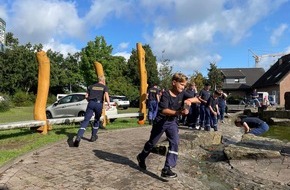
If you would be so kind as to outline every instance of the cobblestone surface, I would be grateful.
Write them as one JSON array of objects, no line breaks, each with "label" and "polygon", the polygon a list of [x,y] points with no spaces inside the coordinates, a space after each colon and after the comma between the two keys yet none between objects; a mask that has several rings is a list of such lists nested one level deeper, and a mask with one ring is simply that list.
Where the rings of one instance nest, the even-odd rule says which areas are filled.
[{"label": "cobblestone surface", "polygon": [[[281,159],[261,160],[242,160],[236,161],[211,163],[200,161],[194,159],[195,150],[180,153],[177,167],[173,169],[179,176],[175,179],[168,180],[160,177],[160,172],[164,165],[165,157],[155,154],[150,154],[146,161],[147,167],[146,171],[140,170],[137,164],[136,156],[142,149],[144,144],[149,137],[151,128],[150,126],[111,131],[102,130],[99,134],[99,139],[93,143],[86,140],[82,140],[79,148],[71,147],[72,141],[62,141],[33,152],[23,156],[11,163],[0,168],[0,189],[14,190],[61,189],[69,189],[73,190],[77,189],[90,190],[100,189],[109,190],[135,190],[150,189],[154,190],[173,189],[192,189],[196,190],[221,189],[290,189],[290,161],[289,157],[281,157]],[[225,139],[230,142],[239,140],[240,132],[230,125],[222,124],[219,129],[229,138]],[[188,132],[189,130],[185,128],[181,128],[179,133]]]}]

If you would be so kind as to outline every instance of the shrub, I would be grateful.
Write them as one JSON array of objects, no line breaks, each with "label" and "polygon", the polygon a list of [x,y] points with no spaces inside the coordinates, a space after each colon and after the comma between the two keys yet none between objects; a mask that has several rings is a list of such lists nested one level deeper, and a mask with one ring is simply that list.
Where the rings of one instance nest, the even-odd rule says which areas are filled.
[{"label": "shrub", "polygon": [[11,107],[11,103],[9,97],[5,95],[1,95],[0,104],[0,112],[4,112],[9,111]]},{"label": "shrub", "polygon": [[15,93],[13,97],[13,102],[15,106],[20,107],[25,106],[23,107],[27,106],[30,106],[34,104],[35,100],[35,96],[33,94],[29,94],[22,91],[19,91]]}]

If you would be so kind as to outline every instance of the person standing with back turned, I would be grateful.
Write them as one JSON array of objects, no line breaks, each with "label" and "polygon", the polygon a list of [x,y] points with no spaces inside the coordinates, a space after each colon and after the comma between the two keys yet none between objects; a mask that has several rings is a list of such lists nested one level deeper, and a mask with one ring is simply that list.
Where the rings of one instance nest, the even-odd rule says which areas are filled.
[{"label": "person standing with back turned", "polygon": [[110,107],[110,101],[108,92],[108,88],[105,84],[105,78],[104,76],[100,76],[99,78],[98,76],[99,82],[89,86],[87,92],[86,97],[88,101],[88,103],[85,115],[77,134],[77,136],[74,142],[74,147],[78,147],[81,140],[92,116],[93,116],[93,112],[95,115],[95,119],[93,125],[92,132],[90,140],[92,142],[96,141],[98,137],[97,134],[99,128],[100,122],[100,118],[102,114],[104,96],[108,104],[108,107]]},{"label": "person standing with back turned", "polygon": [[137,160],[140,168],[146,170],[146,166],[145,159],[149,155],[153,148],[157,143],[161,136],[165,133],[169,142],[168,153],[167,151],[166,160],[164,166],[161,172],[162,177],[174,178],[178,175],[170,169],[176,166],[178,154],[178,145],[179,141],[178,128],[178,122],[177,117],[180,115],[184,115],[188,114],[191,103],[200,103],[197,97],[187,99],[184,89],[187,82],[187,78],[184,74],[180,73],[175,73],[172,78],[172,86],[170,90],[166,90],[162,95],[160,100],[159,105],[157,116],[154,120],[149,140],[145,143],[144,147],[140,154],[137,155]]},{"label": "person standing with back turned", "polygon": [[148,115],[149,125],[151,125],[157,114],[159,99],[160,101],[160,93],[159,89],[158,89],[156,84],[155,84],[148,90],[147,94],[148,106]]}]

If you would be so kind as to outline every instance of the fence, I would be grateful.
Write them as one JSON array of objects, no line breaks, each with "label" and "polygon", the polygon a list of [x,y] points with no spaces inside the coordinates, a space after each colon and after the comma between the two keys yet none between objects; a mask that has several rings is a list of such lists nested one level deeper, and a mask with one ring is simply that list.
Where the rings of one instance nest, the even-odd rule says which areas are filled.
[{"label": "fence", "polygon": [[[84,117],[71,117],[67,118],[62,118],[52,119],[48,119],[46,124],[47,121],[40,121],[34,120],[26,121],[14,122],[2,124],[0,124],[0,130],[14,129],[18,128],[22,128],[39,127],[45,125],[45,124],[51,125],[56,124],[68,124],[73,123],[80,122],[84,120]],[[123,118],[139,118],[143,117],[143,113],[122,113],[124,114],[120,114],[108,115],[107,118],[108,120],[112,119]],[[99,119],[102,121],[103,121],[104,117],[103,116]],[[92,117],[91,120],[94,120],[94,117]]]}]

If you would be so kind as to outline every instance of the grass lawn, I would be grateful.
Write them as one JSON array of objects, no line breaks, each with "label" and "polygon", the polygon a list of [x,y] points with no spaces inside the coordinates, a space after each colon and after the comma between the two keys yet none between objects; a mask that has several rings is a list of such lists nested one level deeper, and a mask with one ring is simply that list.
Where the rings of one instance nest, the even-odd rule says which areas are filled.
[{"label": "grass lawn", "polygon": [[[0,167],[6,163],[28,152],[35,150],[44,146],[67,138],[75,135],[79,127],[79,123],[68,125],[56,125],[52,126],[52,130],[47,133],[49,134],[43,135],[28,128],[15,129],[7,130],[0,130]],[[14,108],[9,111],[4,113],[0,112],[0,123],[14,122],[18,121],[33,120],[33,107],[22,107],[18,108]],[[140,126],[137,124],[138,118],[117,118],[114,122],[107,125],[105,129],[109,130],[134,127]],[[138,108],[131,108],[124,110],[118,110],[118,113],[133,113],[138,112]]]}]

